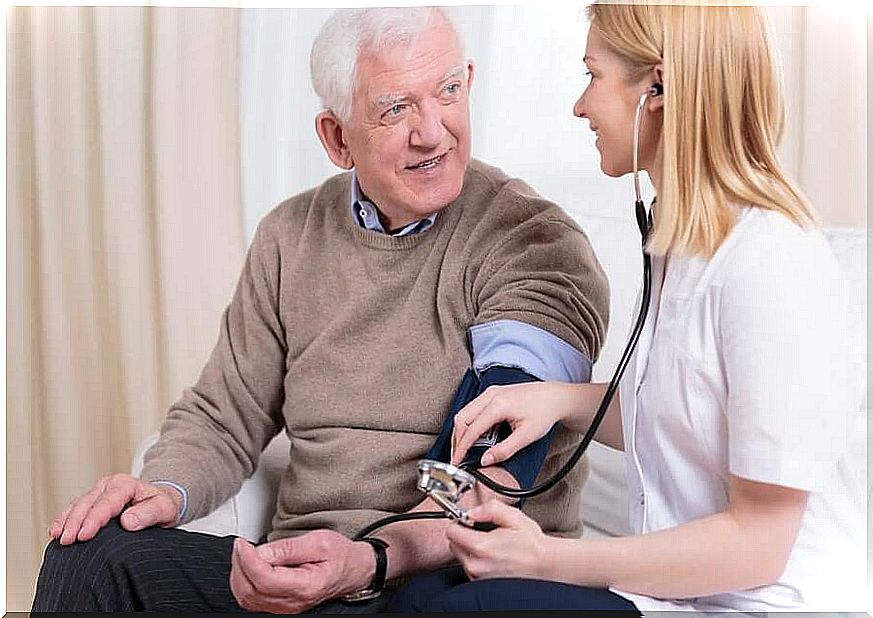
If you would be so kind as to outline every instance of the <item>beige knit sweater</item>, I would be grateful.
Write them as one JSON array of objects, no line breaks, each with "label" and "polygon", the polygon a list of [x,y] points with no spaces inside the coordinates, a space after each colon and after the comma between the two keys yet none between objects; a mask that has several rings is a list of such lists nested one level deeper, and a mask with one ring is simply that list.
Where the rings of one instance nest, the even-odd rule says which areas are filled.
[{"label": "beige knit sweater", "polygon": [[[282,478],[270,540],[325,526],[349,535],[378,518],[407,510],[424,498],[416,489],[416,464],[433,442],[471,358],[466,334],[471,326],[501,319],[519,320],[547,330],[596,360],[607,326],[608,288],[606,278],[583,232],[560,208],[538,196],[530,187],[494,168],[473,160],[458,199],[440,212],[432,228],[415,236],[393,237],[365,230],[354,223],[350,210],[350,174],[341,174],[279,205],[260,222],[232,300],[223,316],[218,342],[196,384],[168,411],[159,442],[146,453],[143,480],[169,479],[185,487],[190,497],[186,521],[207,514],[234,494],[255,469],[260,452],[279,430],[290,437],[290,462]],[[524,507],[549,533],[579,535],[579,494],[587,469],[581,464],[558,486]],[[555,471],[579,437],[564,431],[557,436],[540,478]]]}]

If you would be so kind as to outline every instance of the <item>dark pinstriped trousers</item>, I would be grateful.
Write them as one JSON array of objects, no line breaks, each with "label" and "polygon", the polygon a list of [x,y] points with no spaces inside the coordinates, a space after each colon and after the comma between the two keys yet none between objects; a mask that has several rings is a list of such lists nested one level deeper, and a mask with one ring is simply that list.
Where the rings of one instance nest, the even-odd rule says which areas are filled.
[{"label": "dark pinstriped trousers", "polygon": [[[234,536],[219,537],[175,529],[152,528],[136,532],[125,531],[116,520],[112,520],[93,540],[62,546],[55,539],[48,545],[38,580],[32,611],[116,611],[199,612],[243,612],[230,591],[229,580]],[[372,613],[380,611],[391,595],[384,594],[372,602],[356,605],[328,602],[310,611],[314,613]]]}]

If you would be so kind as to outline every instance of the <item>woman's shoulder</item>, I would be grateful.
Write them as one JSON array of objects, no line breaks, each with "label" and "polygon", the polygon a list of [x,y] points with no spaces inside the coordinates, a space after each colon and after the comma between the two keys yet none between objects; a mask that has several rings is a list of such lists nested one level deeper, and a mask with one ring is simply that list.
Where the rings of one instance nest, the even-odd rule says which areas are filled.
[{"label": "woman's shoulder", "polygon": [[753,206],[746,206],[740,209],[737,223],[723,246],[723,270],[727,276],[753,272],[793,278],[791,274],[801,274],[804,278],[815,275],[826,276],[836,276],[840,271],[832,249],[821,228],[813,224],[802,226],[780,212]]}]

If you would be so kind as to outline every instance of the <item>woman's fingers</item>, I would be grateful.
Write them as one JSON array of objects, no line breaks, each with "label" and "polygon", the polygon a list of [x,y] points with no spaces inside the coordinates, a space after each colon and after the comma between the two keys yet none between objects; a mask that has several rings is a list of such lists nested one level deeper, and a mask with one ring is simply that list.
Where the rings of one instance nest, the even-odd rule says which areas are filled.
[{"label": "woman's fingers", "polygon": [[459,461],[465,453],[458,453],[458,445],[463,437],[467,434],[469,426],[478,417],[494,396],[494,392],[489,388],[469,403],[456,414],[454,418],[454,426],[452,438],[451,459],[453,463]]},{"label": "woman's fingers", "polygon": [[496,405],[494,397],[482,407],[477,416],[470,419],[462,419],[461,423],[456,425],[456,430],[463,425],[463,430],[457,438],[453,435],[452,463],[456,464],[460,462],[477,439],[488,431],[499,422],[505,419],[500,410],[500,406]]},{"label": "woman's fingers", "polygon": [[468,513],[470,519],[476,522],[491,522],[501,528],[520,528],[528,518],[517,508],[503,503],[495,499],[493,499],[471,509]]},{"label": "woman's fingers", "polygon": [[528,430],[527,426],[519,426],[506,438],[487,450],[482,456],[481,461],[481,466],[490,466],[504,461],[510,458],[518,451],[534,442],[540,437],[534,435]]}]

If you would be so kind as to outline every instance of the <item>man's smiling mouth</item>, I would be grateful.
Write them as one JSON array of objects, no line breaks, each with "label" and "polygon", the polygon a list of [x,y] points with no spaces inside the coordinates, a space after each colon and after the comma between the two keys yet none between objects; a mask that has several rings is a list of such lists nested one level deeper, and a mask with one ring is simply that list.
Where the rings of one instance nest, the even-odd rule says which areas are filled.
[{"label": "man's smiling mouth", "polygon": [[435,157],[424,160],[416,164],[412,165],[406,167],[406,169],[411,170],[427,169],[432,168],[439,164],[446,157],[448,153],[444,153]]}]

